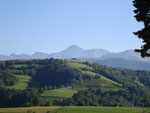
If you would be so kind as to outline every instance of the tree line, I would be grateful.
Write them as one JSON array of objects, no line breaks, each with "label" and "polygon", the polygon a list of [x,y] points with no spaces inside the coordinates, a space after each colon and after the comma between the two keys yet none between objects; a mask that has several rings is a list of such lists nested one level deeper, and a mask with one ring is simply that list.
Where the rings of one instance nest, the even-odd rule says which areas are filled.
[{"label": "tree line", "polygon": [[140,106],[141,107],[149,107],[150,105],[150,95],[149,91],[144,88],[137,87],[135,86],[131,86],[130,88],[129,86],[127,90],[125,90],[121,89],[117,91],[110,90],[108,91],[104,91],[100,89],[96,89],[90,88],[88,90],[80,91],[72,96],[72,98],[68,99],[64,99],[62,102],[58,101],[55,103],[56,105],[69,106],[121,106],[125,107],[126,106],[131,107],[136,106],[136,107]]}]

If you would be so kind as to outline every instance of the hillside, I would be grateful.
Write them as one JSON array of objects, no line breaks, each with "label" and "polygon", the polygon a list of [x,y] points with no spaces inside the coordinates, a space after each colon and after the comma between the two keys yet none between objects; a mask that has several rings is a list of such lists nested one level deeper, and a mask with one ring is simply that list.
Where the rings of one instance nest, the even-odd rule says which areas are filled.
[{"label": "hillside", "polygon": [[18,79],[18,83],[14,84],[16,85],[11,86],[7,86],[7,88],[12,89],[16,89],[23,90],[27,88],[29,83],[31,79],[31,77],[27,75],[16,75],[14,76]]},{"label": "hillside", "polygon": [[[48,60],[17,60],[12,61],[0,62],[1,69],[6,67],[3,67],[5,63],[9,63],[8,67],[7,65],[7,69],[10,73],[16,74],[16,76],[19,80],[19,81],[16,85],[21,83],[22,81],[22,84],[26,84],[25,86],[19,85],[20,87],[24,87],[23,89],[28,86],[29,87],[41,87],[45,86],[50,85],[58,87],[61,87],[61,85],[71,85],[76,88],[76,89],[81,88],[85,89],[91,86],[99,87],[103,88],[110,87],[110,86],[116,88],[116,87],[120,88],[121,84],[121,80],[118,80],[118,76],[124,79],[124,77],[128,77],[125,79],[129,79],[128,82],[129,84],[131,80],[138,82],[147,86],[148,83],[143,82],[143,80],[142,76],[148,77],[149,76],[149,72],[143,71],[136,71],[121,69],[113,68],[95,64],[82,61],[74,59],[68,60],[57,60],[49,59],[51,60],[46,59]],[[55,84],[56,82],[52,80],[52,81],[51,85],[50,83],[42,82],[49,79],[47,78],[40,78],[42,73],[44,74],[49,66],[50,66],[49,71],[53,72],[54,75],[56,73],[55,72],[62,74],[60,77],[55,76],[54,79],[57,77],[58,82],[59,81],[59,85]],[[63,79],[69,82],[60,81]],[[41,82],[43,83],[39,83],[42,79],[44,80]],[[16,86],[8,86],[12,88]],[[54,67],[51,69],[52,64]],[[135,82],[131,82],[132,85]],[[65,76],[63,76],[64,72]],[[133,73],[132,75],[129,73]],[[64,77],[69,76],[66,78]],[[66,73],[67,71],[68,75]],[[40,73],[39,75],[37,74]],[[137,79],[132,79],[135,78]],[[38,81],[39,78],[39,82]]]},{"label": "hillside", "polygon": [[[140,106],[145,99],[141,96],[141,93],[137,93],[138,92],[142,91],[142,95],[149,96],[150,80],[150,72],[146,71],[137,71],[125,69],[114,68],[96,64],[74,59],[51,59],[41,60],[35,59],[33,60],[20,60],[4,61],[0,62],[0,87],[2,87],[1,91],[1,95],[4,94],[11,98],[6,101],[5,98],[0,98],[0,100],[5,103],[3,105],[7,106],[7,101],[10,103],[14,98],[19,97],[15,95],[22,95],[17,99],[29,98],[33,98],[33,94],[35,100],[29,99],[18,102],[18,105],[28,106],[32,105],[52,105],[50,104],[59,105],[68,105],[68,103],[72,103],[74,105],[94,105],[98,104],[115,106],[118,102],[122,105],[128,105],[130,106],[132,102],[131,99],[135,92],[140,98],[141,98],[139,102],[135,99],[136,104]],[[99,101],[100,97],[99,96],[103,97],[104,99],[108,98],[108,100]],[[120,102],[122,97],[126,101]],[[109,95],[111,95],[112,99],[110,102]],[[4,78],[3,74],[7,75],[7,78]],[[147,106],[148,101],[145,103]],[[126,97],[127,94],[130,97]],[[115,100],[117,96],[118,100]],[[77,97],[80,100],[76,100]],[[26,104],[22,103],[26,102]],[[12,104],[8,105],[11,106]]]},{"label": "hillside", "polygon": [[93,59],[82,59],[82,60],[91,62],[96,63],[101,65],[112,66],[110,67],[121,68],[125,69],[140,70],[145,70],[150,71],[150,63],[143,62],[139,61],[131,60],[120,58],[112,58],[103,60]]}]

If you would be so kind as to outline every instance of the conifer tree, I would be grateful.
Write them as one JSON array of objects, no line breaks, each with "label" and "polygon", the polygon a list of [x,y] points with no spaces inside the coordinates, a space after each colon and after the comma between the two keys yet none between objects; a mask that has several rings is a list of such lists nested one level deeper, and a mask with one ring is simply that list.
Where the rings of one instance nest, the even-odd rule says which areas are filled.
[{"label": "conifer tree", "polygon": [[138,38],[142,39],[144,44],[144,45],[141,46],[141,49],[137,49],[134,51],[139,52],[140,52],[142,57],[150,57],[150,0],[134,0],[133,3],[133,4],[136,9],[134,11],[135,15],[136,13],[135,17],[138,22],[142,22],[144,24],[144,28],[136,32],[134,32],[135,35],[139,37]]}]

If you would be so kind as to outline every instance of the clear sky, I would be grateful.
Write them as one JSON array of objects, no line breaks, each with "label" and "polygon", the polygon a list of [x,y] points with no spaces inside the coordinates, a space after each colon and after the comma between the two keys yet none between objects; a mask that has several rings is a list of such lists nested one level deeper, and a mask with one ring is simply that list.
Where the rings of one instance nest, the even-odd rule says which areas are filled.
[{"label": "clear sky", "polygon": [[96,48],[100,48],[105,49],[112,52],[118,52],[130,49],[140,48],[142,44],[141,40],[135,37],[132,32],[136,31],[144,26],[143,25],[135,21],[134,17],[132,0],[0,0],[0,54],[7,54],[15,53],[19,54],[24,53],[31,54],[37,51],[40,52],[45,52],[49,53],[61,51],[74,43],[84,49]]}]

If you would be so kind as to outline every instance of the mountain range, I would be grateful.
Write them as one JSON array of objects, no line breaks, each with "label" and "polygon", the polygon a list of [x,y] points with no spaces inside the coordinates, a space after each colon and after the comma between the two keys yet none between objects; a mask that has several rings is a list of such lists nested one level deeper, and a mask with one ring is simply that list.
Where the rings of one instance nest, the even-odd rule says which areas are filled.
[{"label": "mountain range", "polygon": [[126,68],[138,70],[149,70],[150,72],[150,58],[142,58],[139,53],[134,52],[134,50],[128,50],[121,52],[116,53],[110,52],[106,50],[102,49],[91,49],[85,50],[76,45],[73,45],[60,52],[48,54],[49,53],[39,52],[35,52],[35,53],[31,55],[25,54],[19,54],[19,55],[14,53],[9,55],[10,56],[4,55],[0,55],[0,59],[1,61],[6,60],[26,59],[41,59],[52,58],[65,59],[69,59],[74,58],[81,59],[86,61],[90,61],[96,63],[98,63],[104,65],[115,67]]},{"label": "mountain range", "polygon": [[93,49],[85,50],[81,48],[76,45],[73,45],[64,50],[60,52],[50,54],[41,52],[35,52],[35,53],[31,55],[25,54],[18,54],[20,55],[13,53],[8,56],[4,55],[0,55],[0,60],[8,60],[23,59],[38,59],[53,58],[51,57],[56,58],[63,59],[78,58],[98,58],[109,53],[111,53],[103,49]]}]

